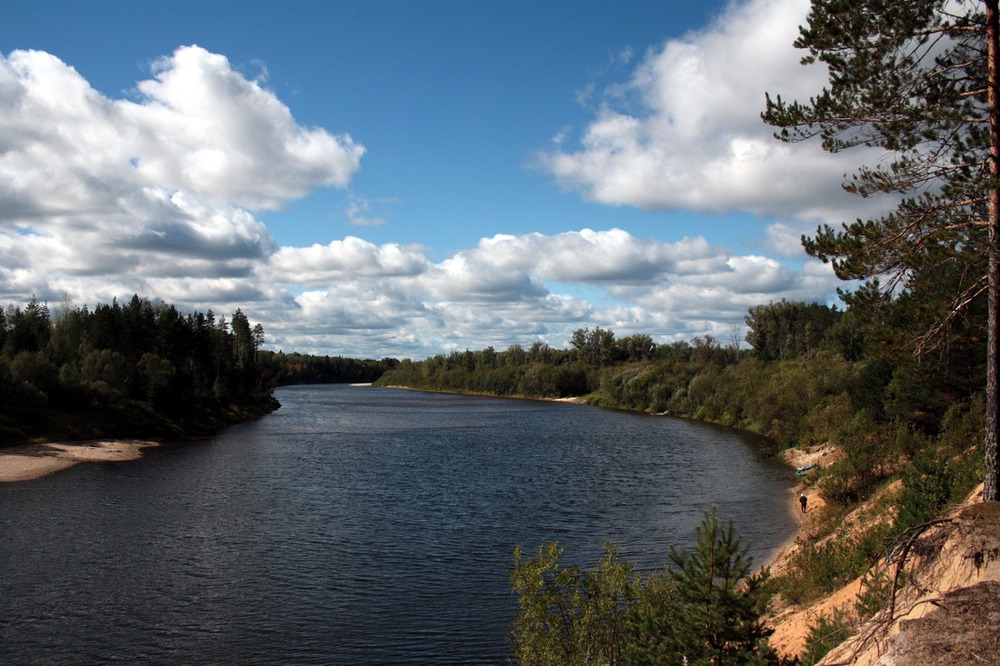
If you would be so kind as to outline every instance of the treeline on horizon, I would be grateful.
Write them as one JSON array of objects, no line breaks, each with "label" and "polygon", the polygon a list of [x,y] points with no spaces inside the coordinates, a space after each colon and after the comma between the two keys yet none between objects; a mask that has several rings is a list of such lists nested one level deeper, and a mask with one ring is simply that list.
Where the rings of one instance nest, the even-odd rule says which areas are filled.
[{"label": "treeline on horizon", "polygon": [[267,371],[269,376],[273,378],[276,386],[309,384],[348,383],[372,383],[385,373],[398,365],[399,361],[395,358],[373,359],[360,359],[338,356],[322,356],[291,352],[260,350],[258,354],[258,361]]},{"label": "treeline on horizon", "polygon": [[52,312],[47,304],[34,299],[24,306],[10,305],[0,311],[0,443],[19,443],[33,438],[86,439],[105,437],[179,437],[211,433],[228,424],[255,418],[279,407],[272,390],[281,384],[374,380],[394,361],[368,361],[263,351],[264,331],[260,324],[253,325],[240,308],[227,319],[212,312],[183,314],[174,306],[135,295],[126,303],[99,304],[93,309],[62,304]]}]

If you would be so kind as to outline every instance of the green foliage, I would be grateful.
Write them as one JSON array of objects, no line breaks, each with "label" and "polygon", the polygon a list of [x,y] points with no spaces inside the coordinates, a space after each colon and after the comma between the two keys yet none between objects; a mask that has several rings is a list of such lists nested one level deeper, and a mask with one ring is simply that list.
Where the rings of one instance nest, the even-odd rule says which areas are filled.
[{"label": "green foliage", "polygon": [[968,400],[952,404],[942,419],[941,443],[951,455],[956,455],[966,451],[970,446],[981,442],[985,428],[985,401],[981,393],[977,393]]},{"label": "green foliage", "polygon": [[854,415],[850,397],[846,390],[839,393],[835,393],[831,392],[819,398],[811,407],[802,424],[802,430],[795,434],[800,443],[812,445],[835,441],[844,424],[850,422]]},{"label": "green foliage", "polygon": [[624,356],[617,343],[613,332],[608,330],[598,327],[593,330],[586,328],[578,330],[574,333],[570,341],[577,354],[578,360],[590,365],[606,366],[621,360]]},{"label": "green foliage", "polygon": [[216,322],[212,313],[183,315],[170,305],[153,303],[136,295],[126,304],[100,304],[92,311],[63,303],[53,319],[47,306],[34,299],[23,308],[11,304],[0,319],[0,368],[7,380],[0,394],[0,406],[4,411],[3,434],[7,440],[35,436],[64,437],[168,434],[177,435],[191,425],[197,433],[215,428],[230,405],[246,405],[251,413],[274,408],[270,394],[273,386],[257,365],[257,350],[263,338],[262,327],[253,328],[240,310],[234,312],[232,328],[222,319]]},{"label": "green foliage", "polygon": [[45,348],[51,334],[52,327],[49,310],[46,304],[40,303],[33,297],[23,310],[14,306],[8,306],[6,315],[1,322],[5,329],[2,337],[4,341],[3,352],[6,357],[12,358],[21,352],[38,352]]},{"label": "green foliage", "polygon": [[[859,593],[854,603],[854,609],[857,617],[863,620],[868,619],[874,616],[885,607],[888,600],[888,596],[892,586],[891,579],[888,570],[876,566],[869,569],[862,577]],[[905,583],[905,576],[900,575],[899,584]]]},{"label": "green foliage", "polygon": [[820,661],[828,652],[848,638],[852,632],[852,625],[843,611],[838,611],[830,616],[821,614],[810,628],[806,638],[806,652],[800,656],[800,665],[805,666],[812,666]]},{"label": "green foliage", "polygon": [[751,307],[745,319],[748,329],[746,340],[751,346],[757,358],[766,361],[770,361],[794,358],[811,350],[818,349],[829,331],[839,318],[841,313],[837,309],[815,303],[790,302],[783,299],[779,302]]},{"label": "green foliage", "polygon": [[923,523],[937,516],[952,498],[952,489],[955,481],[954,476],[947,459],[940,456],[936,451],[929,450],[920,454],[904,470],[902,475],[903,491],[899,501],[899,507],[895,523],[895,531],[900,532],[906,529]]},{"label": "green foliage", "polygon": [[137,370],[138,392],[154,405],[163,405],[168,403],[170,399],[170,392],[173,381],[177,373],[176,367],[168,360],[156,354],[150,353],[144,353],[139,360]]},{"label": "green foliage", "polygon": [[673,630],[690,664],[749,664],[771,654],[765,638],[771,633],[761,619],[768,606],[764,585],[768,578],[767,570],[752,574],[752,560],[747,554],[747,547],[736,533],[731,521],[726,526],[720,525],[715,506],[705,516],[696,531],[696,544],[691,551],[671,549],[669,556],[674,566],[670,572],[675,585],[675,625]]},{"label": "green foliage", "polygon": [[58,390],[59,384],[58,369],[39,351],[22,351],[13,358],[10,364],[11,378],[13,382],[23,384],[31,389],[47,396]]},{"label": "green foliage", "polygon": [[[79,372],[75,375],[87,386],[101,385],[104,389],[119,392],[123,392],[128,383],[129,371],[127,362],[120,352],[110,349],[96,349],[87,352],[85,356],[79,361]],[[72,362],[68,362],[63,368],[72,367]]]},{"label": "green foliage", "polygon": [[594,570],[584,570],[577,566],[562,567],[558,562],[564,550],[552,543],[545,547],[539,546],[534,558],[525,559],[519,546],[514,550],[514,569],[511,575],[513,591],[518,594],[519,608],[512,624],[512,639],[515,657],[520,664],[622,664],[622,652],[628,638],[628,610],[634,606],[641,590],[641,585],[631,566],[620,559],[618,549],[607,543],[604,558]]},{"label": "green foliage", "polygon": [[749,393],[745,416],[752,429],[786,446],[798,441],[813,443],[808,435],[807,422],[811,412],[827,408],[829,399],[842,393],[849,384],[851,374],[849,365],[840,356],[827,352],[812,352],[793,360],[764,366],[767,370]]},{"label": "green foliage", "polygon": [[664,663],[713,664],[765,664],[779,661],[766,643],[769,632],[760,619],[766,608],[766,572],[752,573],[752,563],[731,522],[721,526],[714,508],[706,513],[696,533],[696,544],[691,552],[671,548],[672,570],[644,581],[620,557],[617,548],[607,544],[604,557],[593,571],[558,564],[563,552],[555,543],[537,549],[534,558],[525,558],[519,546],[515,551],[511,583],[519,598],[511,635],[515,659],[524,664],[641,664]]},{"label": "green foliage", "polygon": [[788,571],[775,582],[776,587],[787,600],[797,604],[807,603],[841,588],[850,581],[862,575],[880,554],[890,532],[886,525],[874,525],[860,534],[852,537],[830,539],[821,543],[811,542],[803,543],[790,560]]},{"label": "green foliage", "polygon": [[820,481],[820,491],[826,501],[841,507],[850,507],[867,498],[877,485],[898,470],[903,454],[899,443],[909,441],[910,434],[891,423],[878,422],[867,410],[858,413],[838,431],[836,439],[845,455],[836,463],[828,468]]},{"label": "green foliage", "polygon": [[863,363],[857,369],[854,381],[849,389],[853,410],[857,412],[864,410],[874,418],[881,419],[885,416],[884,402],[887,387],[893,376],[893,366],[887,359],[879,357]]},{"label": "green foliage", "polygon": [[977,396],[969,402],[952,405],[942,423],[942,433],[934,444],[922,446],[902,472],[903,490],[898,501],[898,510],[894,527],[896,532],[924,523],[938,516],[947,509],[948,505],[962,500],[978,482],[982,475],[982,459],[978,452],[978,444],[982,442],[983,420],[983,399]]},{"label": "green foliage", "polygon": [[942,428],[940,436],[937,441],[940,447],[940,454],[948,456],[948,466],[954,478],[951,501],[955,502],[965,498],[984,477],[984,458],[982,452],[985,427],[985,402],[981,394],[977,394],[968,401],[954,404],[949,409],[942,421]]}]

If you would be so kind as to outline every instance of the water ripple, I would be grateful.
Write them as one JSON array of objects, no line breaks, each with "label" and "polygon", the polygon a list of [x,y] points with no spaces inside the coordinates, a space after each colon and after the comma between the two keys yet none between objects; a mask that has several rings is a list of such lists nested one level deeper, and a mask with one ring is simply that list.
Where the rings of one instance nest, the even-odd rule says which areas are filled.
[{"label": "water ripple", "polygon": [[51,477],[3,488],[0,498],[0,662],[24,664],[103,663],[328,664],[495,664],[507,662],[506,632],[515,603],[507,581],[513,545],[533,546],[558,539],[569,561],[592,565],[600,556],[604,540],[614,540],[643,571],[661,570],[670,544],[688,545],[703,510],[715,503],[753,542],[752,554],[760,558],[789,534],[794,526],[787,510],[790,473],[759,455],[746,439],[729,431],[693,423],[574,406],[335,386],[288,388],[279,393],[284,408],[259,422],[236,427],[210,442],[156,449],[134,463],[79,466]]}]

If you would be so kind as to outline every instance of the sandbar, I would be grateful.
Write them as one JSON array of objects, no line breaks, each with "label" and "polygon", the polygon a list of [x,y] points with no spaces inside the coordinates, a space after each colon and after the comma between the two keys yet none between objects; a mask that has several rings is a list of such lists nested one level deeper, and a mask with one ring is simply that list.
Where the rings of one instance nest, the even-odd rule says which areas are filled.
[{"label": "sandbar", "polygon": [[34,443],[0,449],[0,482],[11,482],[32,480],[67,468],[82,462],[110,462],[134,460],[140,457],[142,449],[159,445],[155,442],[138,440],[90,440],[92,441],[49,443]]}]

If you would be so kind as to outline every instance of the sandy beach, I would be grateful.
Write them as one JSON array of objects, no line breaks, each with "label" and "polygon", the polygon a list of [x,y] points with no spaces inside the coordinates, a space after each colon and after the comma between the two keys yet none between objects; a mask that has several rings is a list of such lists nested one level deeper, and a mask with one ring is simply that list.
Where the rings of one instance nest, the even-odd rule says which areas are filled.
[{"label": "sandy beach", "polygon": [[[801,607],[791,606],[780,609],[769,623],[774,632],[770,639],[771,646],[782,656],[792,658],[804,652],[807,634],[821,614],[831,615],[836,609],[851,607],[859,590],[860,581],[855,581],[854,585],[847,586],[835,594],[825,597],[818,602]],[[816,526],[815,521],[826,503],[808,475],[801,478],[790,498],[791,509],[798,519],[798,529],[768,563],[773,575],[778,575],[786,569],[803,542],[815,537]],[[806,449],[788,449],[783,454],[785,461],[794,468],[814,464],[824,466],[832,465],[840,456],[836,448],[829,444]],[[798,499],[801,493],[807,497],[807,511],[802,512]]]},{"label": "sandy beach", "polygon": [[11,482],[35,479],[67,468],[82,462],[112,462],[138,459],[141,455],[142,449],[157,446],[155,442],[135,440],[107,441],[94,440],[81,442],[29,444],[0,449],[0,482]]}]

